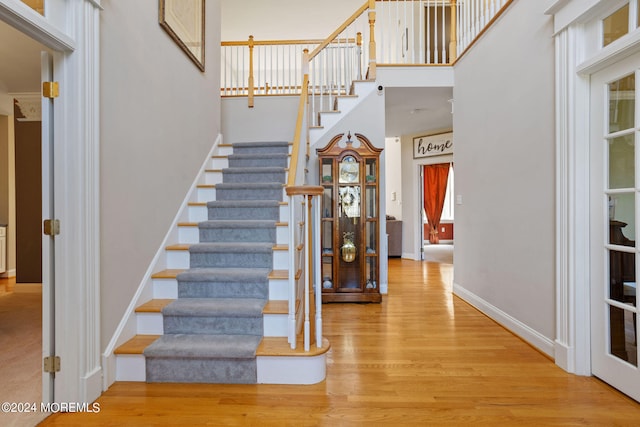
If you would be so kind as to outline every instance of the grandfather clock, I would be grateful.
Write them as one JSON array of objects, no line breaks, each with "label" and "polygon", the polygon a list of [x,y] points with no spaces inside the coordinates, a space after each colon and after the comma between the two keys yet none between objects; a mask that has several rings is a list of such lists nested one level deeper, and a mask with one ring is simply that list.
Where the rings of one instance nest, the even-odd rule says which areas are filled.
[{"label": "grandfather clock", "polygon": [[319,161],[320,182],[324,189],[321,209],[322,213],[321,232],[322,264],[322,302],[381,302],[381,296],[379,290],[380,249],[379,226],[379,157],[382,149],[374,147],[366,137],[356,133],[356,140],[352,141],[350,132],[346,142],[341,144],[344,134],[336,135],[325,148],[317,150]]}]

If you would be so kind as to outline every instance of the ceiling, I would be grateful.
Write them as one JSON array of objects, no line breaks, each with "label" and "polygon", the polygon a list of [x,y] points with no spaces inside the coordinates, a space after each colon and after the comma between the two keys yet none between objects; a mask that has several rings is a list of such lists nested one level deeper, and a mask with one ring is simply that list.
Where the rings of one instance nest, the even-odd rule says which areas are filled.
[{"label": "ceiling", "polygon": [[430,88],[420,87],[412,87],[394,88],[386,87],[385,92],[385,117],[386,137],[392,137],[422,133],[427,133],[434,130],[451,129],[453,125],[451,101],[453,97],[453,89],[449,87],[434,87]]},{"label": "ceiling", "polygon": [[[391,137],[414,134],[436,130],[452,128],[452,117],[451,110],[452,88],[425,88],[419,87],[405,88],[396,88],[386,87],[385,91],[386,125],[386,136]],[[10,43],[0,43],[0,94],[27,92],[40,92],[40,52],[48,49],[0,20],[0,40],[10,40]]]}]

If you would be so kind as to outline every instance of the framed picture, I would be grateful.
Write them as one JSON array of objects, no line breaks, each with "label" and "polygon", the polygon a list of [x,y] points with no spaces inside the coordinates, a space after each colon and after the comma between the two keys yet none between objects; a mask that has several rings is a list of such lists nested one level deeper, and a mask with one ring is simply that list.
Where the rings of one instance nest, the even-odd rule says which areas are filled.
[{"label": "framed picture", "polygon": [[159,0],[159,23],[197,66],[201,71],[205,71],[205,0]]}]

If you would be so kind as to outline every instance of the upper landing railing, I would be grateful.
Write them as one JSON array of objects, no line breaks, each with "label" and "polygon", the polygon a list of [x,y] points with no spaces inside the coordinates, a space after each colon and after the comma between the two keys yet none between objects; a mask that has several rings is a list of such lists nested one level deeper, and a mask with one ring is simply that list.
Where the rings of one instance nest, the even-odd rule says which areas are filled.
[{"label": "upper landing railing", "polygon": [[310,95],[347,93],[352,80],[374,78],[376,65],[431,66],[451,65],[462,55],[513,0],[369,0],[341,25],[331,36],[324,40],[283,40],[259,41],[250,36],[248,40],[222,42],[221,53],[221,96],[247,96],[251,107],[254,96],[271,95],[297,95],[301,92],[305,49],[310,53]]}]

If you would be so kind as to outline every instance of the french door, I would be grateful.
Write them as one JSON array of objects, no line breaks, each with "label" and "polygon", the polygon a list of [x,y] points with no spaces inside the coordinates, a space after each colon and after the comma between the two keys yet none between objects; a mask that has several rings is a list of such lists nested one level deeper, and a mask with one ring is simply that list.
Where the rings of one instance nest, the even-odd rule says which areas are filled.
[{"label": "french door", "polygon": [[640,187],[638,143],[640,139],[640,108],[637,84],[640,80],[640,56],[627,58],[591,76],[590,139],[590,239],[591,354],[593,374],[640,402],[640,371],[638,367],[638,347],[637,343],[638,313],[636,297],[636,279],[638,275],[640,225],[639,216]]}]

